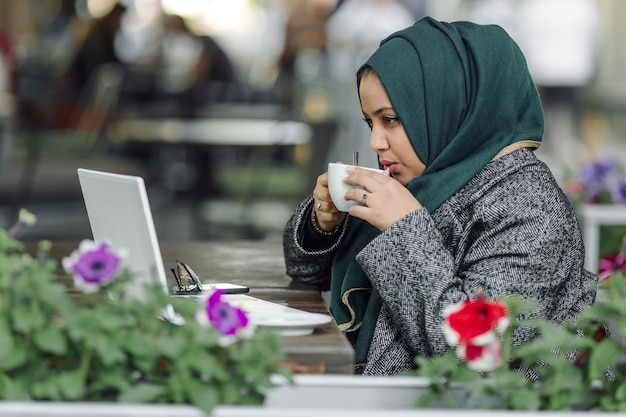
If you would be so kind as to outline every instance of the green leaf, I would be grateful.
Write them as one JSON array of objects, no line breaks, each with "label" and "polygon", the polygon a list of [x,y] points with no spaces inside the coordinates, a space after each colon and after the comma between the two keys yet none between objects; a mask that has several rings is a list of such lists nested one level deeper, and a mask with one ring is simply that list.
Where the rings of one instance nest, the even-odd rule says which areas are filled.
[{"label": "green leaf", "polygon": [[107,367],[126,362],[126,356],[118,341],[118,338],[113,335],[105,335],[97,335],[89,344],[97,353],[103,365]]},{"label": "green leaf", "polygon": [[596,321],[601,317],[614,317],[618,313],[621,308],[620,306],[613,303],[596,303],[585,309],[581,311],[579,318],[582,320],[591,321],[591,322]]},{"label": "green leaf", "polygon": [[45,327],[46,320],[46,316],[37,305],[38,304],[17,304],[11,312],[11,318],[14,324],[15,330],[22,333],[26,333],[34,329]]},{"label": "green leaf", "polygon": [[14,380],[10,378],[6,375],[0,375],[0,399],[4,400],[15,401],[24,401],[31,400],[28,389],[24,381],[18,380]]},{"label": "green leaf", "polygon": [[[626,321],[624,320],[622,320],[615,323],[617,327],[618,331],[618,333],[617,331],[619,337],[624,337],[625,334],[626,336]],[[624,316],[626,316],[626,314],[621,315]]]},{"label": "green leaf", "polygon": [[575,366],[568,360],[564,358],[563,367],[561,373],[559,376],[560,382],[560,390],[567,393],[570,397],[587,389],[586,385],[584,382],[583,369]]},{"label": "green leaf", "polygon": [[174,359],[180,357],[183,351],[186,347],[186,340],[182,337],[177,337],[169,335],[160,335],[157,339],[154,348],[165,356],[169,358]]},{"label": "green leaf", "polygon": [[49,326],[44,328],[36,330],[33,334],[33,341],[38,348],[45,352],[57,355],[64,355],[67,351],[67,341],[64,334],[60,330],[53,326]]},{"label": "green leaf", "polygon": [[615,398],[622,403],[626,403],[626,382],[622,382],[619,386],[615,393]]},{"label": "green leaf", "polygon": [[0,251],[4,252],[6,251],[17,250],[22,251],[24,247],[23,243],[11,237],[7,230],[0,228]]},{"label": "green leaf", "polygon": [[[222,369],[217,357],[199,349],[194,349],[185,355],[175,360],[174,365],[194,370],[200,375],[211,376],[219,374]],[[222,370],[222,374],[226,375]]]},{"label": "green leaf", "polygon": [[140,384],[133,385],[129,387],[118,397],[118,401],[132,403],[145,403],[154,402],[163,394],[164,388],[158,384],[138,383]]},{"label": "green leaf", "polygon": [[77,401],[84,397],[85,389],[85,380],[83,374],[78,370],[65,372],[58,377],[58,382],[60,391],[64,399],[68,400]]},{"label": "green leaf", "polygon": [[440,402],[443,394],[430,391],[422,394],[416,399],[415,404],[415,408],[427,408],[439,401]]},{"label": "green leaf", "polygon": [[[516,318],[520,316],[524,314],[530,313],[538,309],[538,302],[526,299],[519,296],[512,296],[505,299],[506,303],[509,317]],[[513,321],[518,321],[517,319]]]},{"label": "green leaf", "polygon": [[196,383],[189,386],[187,390],[187,394],[191,403],[207,413],[211,412],[213,408],[219,404],[219,398],[217,392],[215,388],[209,385],[201,385],[200,383]]},{"label": "green leaf", "polygon": [[135,319],[134,321],[131,317],[109,314],[100,321],[101,328],[108,331],[116,331],[123,328],[130,327],[137,323]]},{"label": "green leaf", "polygon": [[574,349],[580,349],[592,346],[595,342],[589,339],[582,338],[576,335],[574,331],[550,324],[551,325],[543,326],[541,335],[530,342],[520,346],[513,351],[512,356],[524,359],[525,365],[529,366],[538,361],[549,363],[553,363],[560,360],[561,357],[553,354],[554,347],[561,349],[565,352]]},{"label": "green leaf", "polygon": [[15,342],[9,333],[4,333],[0,338],[1,341],[0,346],[0,370],[9,371],[16,369],[23,365],[27,362],[27,357],[26,350],[17,344]]},{"label": "green leaf", "polygon": [[613,397],[609,396],[606,396],[600,399],[600,407],[602,411],[617,411],[618,409],[618,402]]},{"label": "green leaf", "polygon": [[72,301],[67,295],[67,290],[64,286],[60,285],[52,284],[54,285],[48,285],[45,290],[38,293],[38,297],[41,301],[43,305],[53,308],[56,311],[61,311],[66,309],[72,305]]},{"label": "green leaf", "polygon": [[26,362],[26,352],[22,347],[17,345],[16,341],[10,331],[6,328],[0,328],[0,370],[9,371],[14,369],[22,365]]},{"label": "green leaf", "polygon": [[58,401],[62,399],[61,394],[59,390],[60,386],[57,379],[53,376],[33,381],[32,380],[31,391],[34,399],[41,400],[47,400]]},{"label": "green leaf", "polygon": [[240,403],[240,399],[241,395],[240,388],[239,384],[228,383],[230,384],[220,384],[217,388],[219,389],[221,400],[220,402],[224,404],[236,404]]},{"label": "green leaf", "polygon": [[107,391],[112,389],[116,391],[124,391],[131,385],[131,376],[129,375],[130,371],[120,367],[113,367],[105,370],[99,373],[97,380],[93,382],[90,391]]},{"label": "green leaf", "polygon": [[432,378],[439,378],[444,375],[447,375],[457,368],[457,360],[454,351],[450,351],[441,356],[432,358],[418,357],[415,358],[415,362],[418,366],[417,375]]},{"label": "green leaf", "polygon": [[124,348],[130,352],[133,356],[142,357],[146,357],[150,358],[158,356],[152,348],[153,344],[151,340],[146,340],[146,334],[141,332],[129,332],[128,334],[124,334],[120,341]]},{"label": "green leaf", "polygon": [[515,390],[511,393],[510,398],[511,408],[521,410],[539,410],[541,405],[540,397],[538,392],[527,387],[522,387],[522,388]]},{"label": "green leaf", "polygon": [[153,372],[155,361],[156,363],[157,357],[155,356],[153,357],[135,356],[130,359],[131,364],[135,367],[140,371],[147,373]]},{"label": "green leaf", "polygon": [[595,346],[591,352],[589,359],[589,373],[592,378],[603,378],[606,369],[608,368],[623,354],[619,346],[611,339],[604,339],[603,341]]},{"label": "green leaf", "polygon": [[464,364],[460,364],[453,371],[452,376],[451,374],[450,381],[457,383],[462,383],[466,384],[481,380],[482,378],[480,373],[470,369]]}]

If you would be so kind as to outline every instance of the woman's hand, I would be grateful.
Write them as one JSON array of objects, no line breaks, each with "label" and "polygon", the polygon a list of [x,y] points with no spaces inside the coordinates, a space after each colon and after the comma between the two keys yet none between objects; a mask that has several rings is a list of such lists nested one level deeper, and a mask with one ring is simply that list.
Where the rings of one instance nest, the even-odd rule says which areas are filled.
[{"label": "woman's hand", "polygon": [[320,228],[325,231],[333,231],[346,217],[346,212],[340,212],[335,206],[330,195],[330,192],[328,188],[328,173],[326,172],[318,177],[315,188],[313,192],[314,202],[313,208],[315,211],[317,222]]},{"label": "woman's hand", "polygon": [[390,176],[387,170],[381,173],[356,167],[349,170],[350,175],[343,181],[348,184],[362,187],[366,190],[353,189],[346,193],[345,199],[357,201],[364,205],[355,205],[350,208],[349,214],[355,217],[361,218],[380,230],[383,231],[400,219],[410,213],[422,207],[418,200],[414,197],[406,187]]}]

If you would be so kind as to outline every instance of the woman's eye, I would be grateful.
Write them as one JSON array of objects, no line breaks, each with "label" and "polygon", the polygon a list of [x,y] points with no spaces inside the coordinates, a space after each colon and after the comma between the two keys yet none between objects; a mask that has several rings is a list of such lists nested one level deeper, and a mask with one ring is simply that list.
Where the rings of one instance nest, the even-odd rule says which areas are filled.
[{"label": "woman's eye", "polygon": [[383,118],[383,123],[386,125],[390,125],[396,122],[398,119],[397,117],[385,116]]}]

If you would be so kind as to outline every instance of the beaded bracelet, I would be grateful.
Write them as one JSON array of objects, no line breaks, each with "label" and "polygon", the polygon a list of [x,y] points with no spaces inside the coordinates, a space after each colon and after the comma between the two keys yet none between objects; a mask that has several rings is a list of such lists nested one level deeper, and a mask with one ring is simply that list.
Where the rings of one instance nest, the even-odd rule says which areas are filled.
[{"label": "beaded bracelet", "polygon": [[337,233],[341,225],[341,223],[337,225],[334,229],[330,231],[326,231],[321,228],[317,220],[316,211],[314,208],[311,211],[311,223],[314,230],[318,235],[323,236],[327,236],[325,237],[331,236]]}]

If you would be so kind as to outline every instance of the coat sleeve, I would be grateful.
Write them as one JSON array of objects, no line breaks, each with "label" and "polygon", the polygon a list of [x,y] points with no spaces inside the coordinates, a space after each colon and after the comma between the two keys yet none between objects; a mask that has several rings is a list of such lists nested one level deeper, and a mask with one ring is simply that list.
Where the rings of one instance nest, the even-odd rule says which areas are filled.
[{"label": "coat sleeve", "polygon": [[348,220],[345,221],[336,236],[328,237],[320,246],[319,242],[314,247],[307,245],[305,221],[309,220],[312,207],[313,198],[309,197],[298,206],[284,228],[283,237],[283,248],[287,274],[296,282],[306,284],[317,285],[322,290],[328,290],[330,283],[331,264],[336,251],[346,232]]}]

